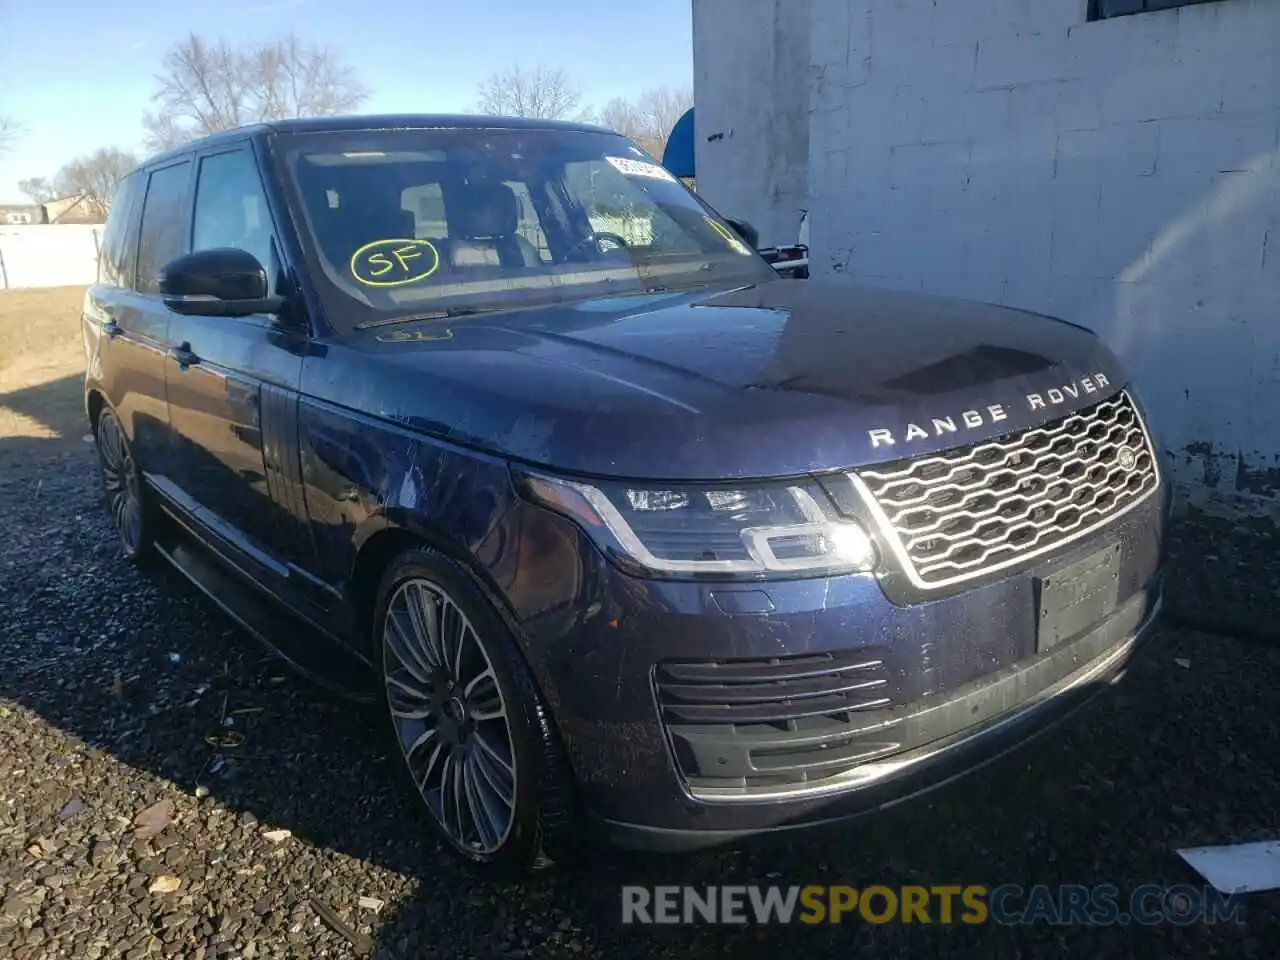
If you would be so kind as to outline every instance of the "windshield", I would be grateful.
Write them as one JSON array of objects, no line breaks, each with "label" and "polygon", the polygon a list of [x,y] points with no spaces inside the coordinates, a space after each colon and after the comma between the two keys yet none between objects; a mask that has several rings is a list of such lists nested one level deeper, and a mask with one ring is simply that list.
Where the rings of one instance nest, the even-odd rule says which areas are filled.
[{"label": "windshield", "polygon": [[280,135],[272,148],[287,184],[307,255],[334,324],[341,329],[445,310],[498,309],[601,296],[750,283],[776,279],[774,271],[716,214],[646,154],[620,136],[590,131],[458,128]]}]

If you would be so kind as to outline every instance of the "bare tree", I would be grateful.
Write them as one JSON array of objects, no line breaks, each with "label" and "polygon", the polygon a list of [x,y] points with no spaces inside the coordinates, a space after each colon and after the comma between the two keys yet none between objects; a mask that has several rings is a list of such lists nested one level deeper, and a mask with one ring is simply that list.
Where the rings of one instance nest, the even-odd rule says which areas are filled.
[{"label": "bare tree", "polygon": [[633,101],[618,97],[605,105],[600,114],[600,123],[630,138],[655,157],[661,157],[671,131],[677,121],[693,104],[692,91],[686,88],[673,88],[664,86],[647,89]]},{"label": "bare tree", "polygon": [[582,94],[574,80],[564,71],[539,64],[529,68],[515,66],[491,74],[480,84],[478,109],[483,114],[554,120],[565,119],[582,119],[588,114],[582,108]]},{"label": "bare tree", "polygon": [[663,147],[676,123],[693,105],[693,91],[689,88],[675,88],[662,86],[647,90],[639,96],[638,107],[655,139],[660,139]]},{"label": "bare tree", "polygon": [[252,73],[263,120],[310,116],[330,116],[354,110],[368,98],[369,90],[360,82],[353,69],[343,64],[332,50],[325,47],[306,44],[292,34],[255,50]]},{"label": "bare tree", "polygon": [[619,97],[609,101],[600,110],[596,118],[599,124],[633,139],[638,139],[642,131],[643,123],[635,103],[627,99]]},{"label": "bare tree", "polygon": [[18,181],[18,190],[30,198],[34,204],[42,204],[54,199],[57,195],[55,188],[47,177],[33,177]]},{"label": "bare tree", "polygon": [[72,160],[63,166],[54,177],[53,188],[57,195],[65,197],[79,196],[85,199],[86,204],[93,213],[105,217],[120,183],[138,164],[137,158],[128,152],[115,148],[100,148],[92,153]]},{"label": "bare tree", "polygon": [[152,98],[157,108],[142,119],[149,147],[162,150],[199,137],[251,123],[296,117],[334,115],[354,110],[368,98],[369,91],[331,48],[306,42],[293,35],[252,47],[236,47],[224,40],[211,41],[192,34],[168,49],[157,79],[159,88]]}]

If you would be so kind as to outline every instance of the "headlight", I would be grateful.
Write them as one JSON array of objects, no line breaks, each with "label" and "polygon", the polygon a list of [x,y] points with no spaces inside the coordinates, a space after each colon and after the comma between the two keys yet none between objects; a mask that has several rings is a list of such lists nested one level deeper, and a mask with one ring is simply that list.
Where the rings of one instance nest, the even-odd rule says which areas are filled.
[{"label": "headlight", "polygon": [[623,483],[589,484],[530,474],[523,477],[523,488],[529,497],[578,521],[607,553],[624,565],[651,576],[740,576],[752,578],[793,577],[874,570],[877,556],[873,541],[860,524],[839,514],[822,488],[812,481],[723,485],[639,485]]}]

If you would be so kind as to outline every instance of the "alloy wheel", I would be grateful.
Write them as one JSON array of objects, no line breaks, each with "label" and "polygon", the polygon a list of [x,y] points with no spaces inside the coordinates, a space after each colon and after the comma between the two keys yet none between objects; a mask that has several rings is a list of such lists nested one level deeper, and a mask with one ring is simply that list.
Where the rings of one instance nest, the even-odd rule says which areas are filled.
[{"label": "alloy wheel", "polygon": [[136,466],[117,420],[111,414],[104,414],[98,428],[98,447],[104,487],[112,519],[126,549],[132,554],[139,552],[142,542],[142,508]]},{"label": "alloy wheel", "polygon": [[424,578],[414,577],[398,585],[389,602],[384,625],[383,670],[388,702],[397,739],[417,789],[440,828],[460,850],[475,855],[490,855],[502,848],[515,820],[516,765],[508,712],[490,657],[471,622],[442,587]]}]

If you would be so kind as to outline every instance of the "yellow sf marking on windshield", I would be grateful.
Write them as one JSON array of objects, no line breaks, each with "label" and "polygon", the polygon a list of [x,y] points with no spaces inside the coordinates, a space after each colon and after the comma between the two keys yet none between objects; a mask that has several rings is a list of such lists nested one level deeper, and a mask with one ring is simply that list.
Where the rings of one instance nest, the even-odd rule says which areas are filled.
[{"label": "yellow sf marking on windshield", "polygon": [[751,251],[730,229],[716,222],[708,216],[703,216],[710,227],[717,233],[722,236],[734,251],[740,254],[749,255]]},{"label": "yellow sf marking on windshield", "polygon": [[418,282],[432,275],[440,266],[439,251],[427,240],[408,238],[389,238],[374,241],[359,248],[351,257],[350,270],[353,277],[364,285],[378,287],[394,287]]}]

